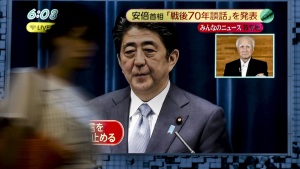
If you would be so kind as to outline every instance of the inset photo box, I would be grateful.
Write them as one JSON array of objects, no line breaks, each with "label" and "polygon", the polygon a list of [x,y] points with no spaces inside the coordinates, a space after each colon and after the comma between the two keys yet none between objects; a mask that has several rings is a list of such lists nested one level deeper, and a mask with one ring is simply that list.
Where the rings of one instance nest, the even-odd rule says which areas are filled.
[{"label": "inset photo box", "polygon": [[275,76],[274,68],[275,56],[274,50],[275,46],[274,39],[275,38],[274,34],[215,34],[215,78],[274,78]]}]

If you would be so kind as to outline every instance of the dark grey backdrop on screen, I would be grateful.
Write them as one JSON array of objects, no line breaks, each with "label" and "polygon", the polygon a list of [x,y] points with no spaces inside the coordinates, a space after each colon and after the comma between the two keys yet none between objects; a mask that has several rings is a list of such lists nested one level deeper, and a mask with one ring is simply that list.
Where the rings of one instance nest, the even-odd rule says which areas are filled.
[{"label": "dark grey backdrop on screen", "polygon": [[[85,88],[94,97],[128,86],[128,84],[122,73],[118,65],[111,32],[114,25],[115,19],[120,12],[133,8],[145,8],[143,7],[162,9],[213,9],[217,8],[222,9],[262,9],[269,8],[274,12],[275,18],[271,23],[263,24],[264,30],[260,33],[275,33],[275,79],[214,79],[215,49],[214,33],[200,33],[197,29],[198,23],[177,23],[175,24],[178,31],[180,56],[177,64],[171,75],[171,81],[180,87],[192,93],[220,106],[224,109],[228,122],[227,126],[235,153],[287,153],[287,32],[287,4],[284,2],[258,2],[254,3],[248,2],[174,2],[168,1],[154,2],[113,2],[115,1],[88,2],[82,1],[77,3],[84,5],[97,15],[103,23],[102,37],[98,40],[99,50],[91,68],[84,72],[79,72],[75,74],[76,78],[76,83]],[[43,34],[30,33],[26,31],[26,26],[28,22],[37,22],[38,18],[30,21],[26,17],[29,11],[34,8],[42,9],[46,8],[51,9],[56,4],[61,2],[32,2],[13,1],[11,68],[33,66],[42,68],[47,66],[47,51],[41,47],[40,43],[43,38]],[[81,13],[78,13],[73,16],[75,17]]]}]

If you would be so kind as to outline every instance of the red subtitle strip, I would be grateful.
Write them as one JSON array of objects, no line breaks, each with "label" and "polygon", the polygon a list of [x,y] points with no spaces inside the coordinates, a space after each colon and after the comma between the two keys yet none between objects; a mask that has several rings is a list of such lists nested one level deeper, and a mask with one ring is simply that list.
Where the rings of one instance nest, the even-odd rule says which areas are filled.
[{"label": "red subtitle strip", "polygon": [[240,32],[238,33],[243,32],[254,33],[261,32],[263,29],[263,25],[260,23],[200,23],[198,26],[198,30],[203,33],[208,33],[227,32],[236,32],[234,33]]},{"label": "red subtitle strip", "polygon": [[115,145],[119,144],[122,140],[124,136],[124,129],[121,123],[115,120],[91,120],[90,123],[91,131],[92,135],[92,139],[93,145]]}]

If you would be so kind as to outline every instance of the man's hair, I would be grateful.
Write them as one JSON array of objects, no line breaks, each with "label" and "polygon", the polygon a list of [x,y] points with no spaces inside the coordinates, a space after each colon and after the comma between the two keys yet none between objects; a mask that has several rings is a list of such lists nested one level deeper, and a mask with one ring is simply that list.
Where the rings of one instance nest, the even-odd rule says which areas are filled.
[{"label": "man's hair", "polygon": [[117,18],[115,22],[115,26],[112,31],[116,52],[119,59],[120,59],[120,51],[123,38],[124,34],[133,28],[146,29],[147,29],[154,32],[158,34],[160,39],[164,45],[167,51],[166,58],[168,60],[170,53],[174,50],[178,48],[178,40],[177,31],[173,23],[164,23],[144,22],[129,22],[126,18],[126,14],[125,12],[121,12]]},{"label": "man's hair", "polygon": [[238,48],[239,41],[243,38],[249,38],[250,39],[252,43],[252,46],[254,49],[255,45],[255,41],[252,37],[248,36],[242,36],[238,38],[236,42],[236,47]]},{"label": "man's hair", "polygon": [[[88,29],[82,37],[80,37],[80,38],[88,40],[92,40],[96,39],[100,37],[101,29],[101,23],[98,17],[97,17],[92,13],[84,7],[78,4],[70,2],[67,3],[60,3],[53,7],[53,9],[57,9],[58,11],[57,17],[54,21],[50,21],[55,23],[56,24],[51,27],[51,29],[47,31],[47,39],[46,37],[47,44],[46,42],[47,46],[51,51],[54,47],[52,41],[54,38],[62,36],[67,35],[70,30],[75,27],[82,26],[88,26]],[[76,13],[80,12],[80,14]]]}]

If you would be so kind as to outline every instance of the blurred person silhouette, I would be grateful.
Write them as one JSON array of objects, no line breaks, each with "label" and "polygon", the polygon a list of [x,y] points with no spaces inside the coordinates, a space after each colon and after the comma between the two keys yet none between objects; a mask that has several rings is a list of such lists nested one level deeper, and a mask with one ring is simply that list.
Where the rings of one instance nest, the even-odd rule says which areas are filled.
[{"label": "blurred person silhouette", "polygon": [[[12,85],[10,94],[5,107],[0,113],[2,127],[0,133],[1,137],[0,148],[0,168],[16,168],[20,167],[25,168],[53,168],[59,166],[63,168],[91,168],[90,153],[92,147],[89,120],[97,120],[100,118],[93,110],[93,108],[86,105],[86,96],[79,88],[72,84],[72,72],[89,68],[91,61],[97,50],[96,40],[100,37],[99,33],[101,29],[100,22],[96,16],[83,7],[73,3],[64,3],[52,8],[59,11],[55,24],[47,33],[47,43],[42,45],[49,46],[51,67],[45,69],[23,68],[15,71],[12,75]],[[80,15],[73,16],[80,10]]]}]

